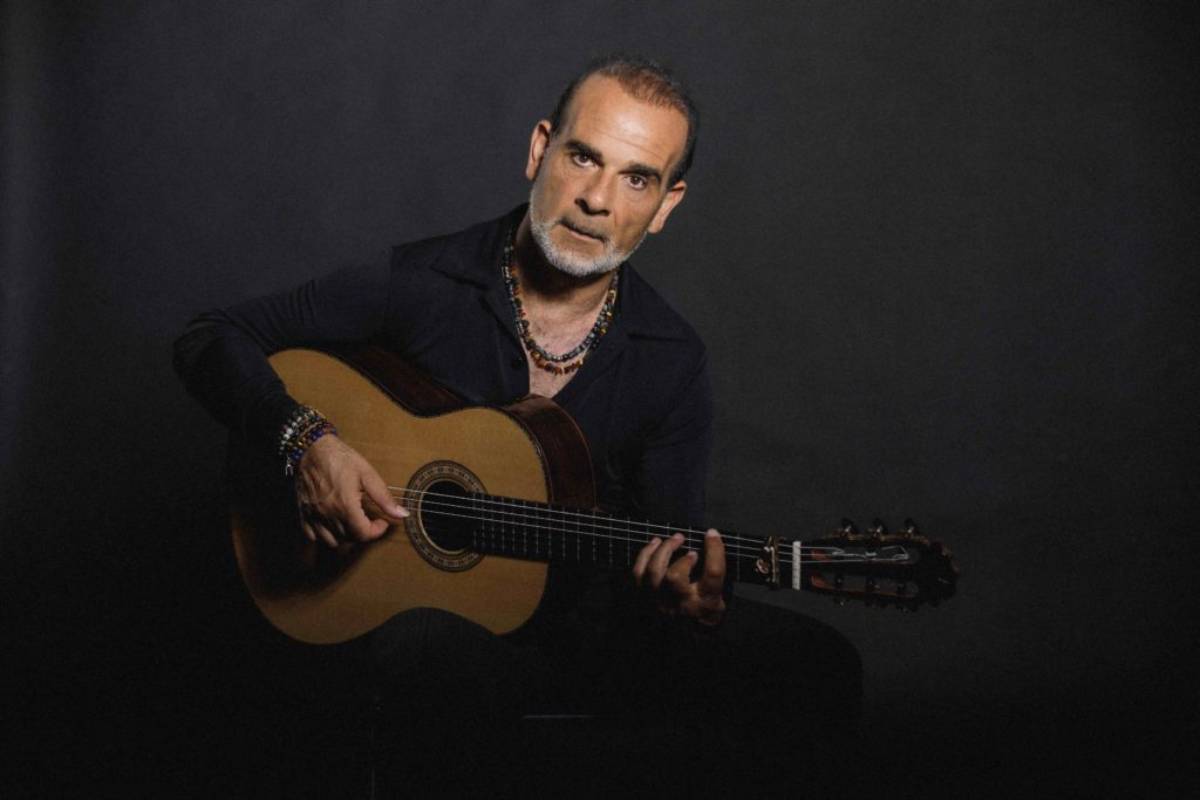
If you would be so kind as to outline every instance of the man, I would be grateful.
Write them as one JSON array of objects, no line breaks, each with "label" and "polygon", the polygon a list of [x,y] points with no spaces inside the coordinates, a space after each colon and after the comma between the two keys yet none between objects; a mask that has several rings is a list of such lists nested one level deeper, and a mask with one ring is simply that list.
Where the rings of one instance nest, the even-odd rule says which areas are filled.
[{"label": "man", "polygon": [[[586,340],[600,314],[616,269],[629,258],[649,233],[659,233],[687,190],[680,168],[694,140],[687,101],[676,100],[649,85],[629,84],[644,96],[637,97],[616,78],[602,73],[587,77],[576,87],[557,128],[549,119],[538,122],[532,134],[525,175],[534,182],[529,207],[516,230],[510,271],[521,287],[522,309],[528,321],[523,343],[529,371],[529,393],[554,398],[577,374],[547,362],[541,353],[567,354]],[[316,441],[299,465],[298,496],[306,512],[305,534],[333,546],[340,538],[366,542],[383,534],[389,520],[367,521],[361,505],[365,494],[386,508],[391,500],[377,471],[333,435]],[[638,583],[653,591],[669,586],[668,606],[706,625],[717,624],[723,612],[724,551],[715,530],[708,540],[705,573],[697,580],[689,580],[689,568],[697,562],[696,552],[668,567],[683,536],[652,540],[640,554],[633,571]],[[585,348],[576,359],[582,365],[589,354]],[[397,506],[396,517],[406,513]]]},{"label": "man", "polygon": [[[468,401],[500,405],[530,393],[552,397],[575,418],[589,443],[600,505],[608,510],[701,527],[712,414],[704,347],[694,332],[636,273],[627,261],[648,234],[660,232],[683,199],[699,121],[692,101],[670,74],[651,61],[611,57],[595,63],[567,87],[553,114],[533,128],[525,170],[532,184],[528,207],[455,235],[397,247],[386,264],[343,271],[291,292],[200,316],[177,344],[177,367],[190,388],[218,418],[268,447],[282,436],[294,466],[305,537],[329,545],[376,540],[408,512],[390,497],[384,481],[368,462],[289,398],[264,358],[277,349],[320,341],[371,341],[397,351]],[[722,538],[709,529],[702,554],[681,551],[682,536],[654,539],[639,552],[630,577],[614,580],[553,570],[547,601],[533,622],[510,637],[497,638],[466,622],[431,612],[400,615],[374,635],[372,664],[385,693],[398,698],[393,713],[428,742],[444,734],[413,698],[455,696],[457,710],[486,708],[493,720],[548,710],[594,712],[615,702],[633,713],[725,724],[738,704],[732,693],[714,694],[736,646],[721,644],[728,596]],[[829,639],[848,669],[844,705],[858,702],[857,658],[847,644],[812,625],[804,647],[784,653],[776,641],[761,642],[762,655],[791,659],[818,638]],[[530,693],[504,680],[503,675],[547,674],[542,692]],[[326,435],[289,445],[287,438],[304,425]],[[373,520],[363,508],[369,499],[384,515]],[[738,629],[754,636],[752,623]]]}]

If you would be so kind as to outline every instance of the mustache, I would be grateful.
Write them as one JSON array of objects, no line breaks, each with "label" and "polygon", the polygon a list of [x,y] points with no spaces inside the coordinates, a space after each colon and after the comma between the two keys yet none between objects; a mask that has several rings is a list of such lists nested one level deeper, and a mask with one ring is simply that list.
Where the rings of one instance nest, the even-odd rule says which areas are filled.
[{"label": "mustache", "polygon": [[605,243],[609,242],[606,234],[575,222],[565,217],[559,219],[559,224],[573,231],[599,240]]}]

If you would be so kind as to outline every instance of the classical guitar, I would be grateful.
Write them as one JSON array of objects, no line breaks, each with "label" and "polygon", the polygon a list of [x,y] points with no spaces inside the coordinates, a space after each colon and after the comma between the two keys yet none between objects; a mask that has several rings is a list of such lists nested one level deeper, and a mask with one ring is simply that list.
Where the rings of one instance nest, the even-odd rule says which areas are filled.
[{"label": "classical guitar", "polygon": [[[289,636],[309,643],[335,643],[366,633],[401,611],[422,606],[439,607],[470,619],[498,634],[514,630],[531,617],[541,601],[550,562],[574,563],[602,568],[629,569],[640,548],[653,536],[684,532],[687,548],[702,551],[703,531],[617,517],[596,510],[588,445],[571,417],[549,399],[531,396],[504,408],[467,406],[413,368],[376,347],[282,351],[269,359],[293,397],[324,412],[337,426],[341,437],[372,463],[412,515],[375,542],[332,549],[310,543],[300,534],[293,490],[272,456],[235,443],[231,449],[233,539],[238,563],[249,592],[270,622]],[[958,571],[942,546],[921,536],[911,523],[891,534],[879,522],[860,535],[848,522],[831,534],[804,541],[770,537],[761,540],[724,531],[728,573],[733,579],[912,609],[953,595]]]}]

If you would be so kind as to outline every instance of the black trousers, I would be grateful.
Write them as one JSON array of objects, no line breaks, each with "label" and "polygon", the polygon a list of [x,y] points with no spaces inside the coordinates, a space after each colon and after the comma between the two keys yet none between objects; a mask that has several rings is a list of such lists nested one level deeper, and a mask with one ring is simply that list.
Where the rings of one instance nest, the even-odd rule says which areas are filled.
[{"label": "black trousers", "polygon": [[373,758],[380,797],[467,791],[520,795],[534,788],[586,789],[594,793],[637,793],[709,786],[715,774],[746,788],[772,786],[786,760],[813,777],[819,774],[826,753],[853,744],[860,712],[862,678],[860,657],[846,638],[825,624],[780,608],[738,598],[717,630],[702,633],[689,622],[652,617],[627,621],[600,632],[554,628],[554,636],[498,637],[472,622],[438,610],[421,609],[396,616],[373,634],[368,655],[378,694]]}]

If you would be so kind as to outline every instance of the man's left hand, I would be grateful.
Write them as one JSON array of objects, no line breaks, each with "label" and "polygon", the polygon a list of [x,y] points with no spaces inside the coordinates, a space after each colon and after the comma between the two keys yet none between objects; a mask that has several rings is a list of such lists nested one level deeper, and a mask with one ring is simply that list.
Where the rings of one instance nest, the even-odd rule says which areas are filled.
[{"label": "man's left hand", "polygon": [[669,615],[682,615],[693,619],[702,625],[715,626],[721,621],[725,611],[725,603],[723,594],[726,563],[724,545],[717,530],[709,529],[704,538],[704,566],[697,580],[691,580],[691,574],[700,555],[691,550],[672,563],[672,555],[685,543],[684,535],[677,533],[667,539],[653,538],[639,553],[633,566],[634,583],[640,588],[656,595],[659,611]]}]

